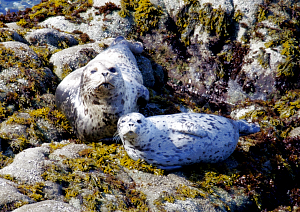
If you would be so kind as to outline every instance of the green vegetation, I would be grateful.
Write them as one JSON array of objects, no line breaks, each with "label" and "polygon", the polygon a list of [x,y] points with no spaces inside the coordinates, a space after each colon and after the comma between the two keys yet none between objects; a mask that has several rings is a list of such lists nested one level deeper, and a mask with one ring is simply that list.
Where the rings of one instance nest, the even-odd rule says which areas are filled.
[{"label": "green vegetation", "polygon": [[256,16],[257,18],[257,24],[256,29],[261,29],[264,25],[260,23],[263,21],[269,21],[275,24],[276,27],[267,27],[270,38],[265,44],[266,48],[276,48],[280,47],[280,53],[285,57],[284,61],[280,63],[277,67],[277,73],[278,83],[277,88],[282,91],[288,89],[295,88],[299,78],[299,62],[300,57],[299,40],[299,29],[300,25],[299,21],[300,13],[300,7],[296,3],[279,1],[279,3],[273,3],[267,0],[264,4],[260,5]]},{"label": "green vegetation", "polygon": [[120,16],[124,18],[130,16],[132,11],[133,13],[134,21],[135,21],[137,29],[136,29],[138,34],[143,35],[146,33],[148,33],[153,29],[157,28],[160,16],[163,14],[162,10],[159,6],[155,7],[149,0],[121,0],[121,9],[119,13]]},{"label": "green vegetation", "polygon": [[[148,211],[148,207],[146,203],[146,196],[141,192],[136,190],[134,185],[130,185],[118,180],[115,176],[120,170],[120,165],[129,169],[133,168],[137,170],[158,174],[162,174],[162,170],[156,169],[156,168],[141,161],[134,161],[128,157],[124,149],[118,145],[115,144],[109,145],[98,143],[89,144],[89,148],[79,152],[80,157],[73,159],[63,158],[62,164],[49,165],[43,176],[45,180],[49,180],[61,184],[63,187],[64,193],[66,200],[81,195],[83,198],[83,205],[89,210],[100,210],[105,194],[120,194],[126,199],[126,203],[120,200],[104,206],[114,210],[118,209],[124,211],[128,210],[137,211]],[[58,144],[50,144],[52,151],[65,146],[58,143]],[[92,195],[82,193],[83,189],[88,189]]]}]

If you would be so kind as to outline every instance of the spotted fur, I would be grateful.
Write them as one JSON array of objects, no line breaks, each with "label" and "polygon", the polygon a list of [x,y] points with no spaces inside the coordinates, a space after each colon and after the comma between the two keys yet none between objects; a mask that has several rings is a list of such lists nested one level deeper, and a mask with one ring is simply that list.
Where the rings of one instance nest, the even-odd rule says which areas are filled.
[{"label": "spotted fur", "polygon": [[127,41],[122,37],[117,37],[108,49],[102,52],[85,66],[76,70],[67,76],[59,85],[56,91],[56,106],[66,115],[78,137],[83,140],[90,141],[98,141],[104,138],[112,138],[117,129],[117,122],[120,117],[125,114],[138,111],[138,100],[141,99],[148,101],[149,95],[147,88],[143,86],[143,81],[141,73],[138,68],[136,60],[132,52],[140,54],[143,48],[140,43],[132,43]]},{"label": "spotted fur", "polygon": [[261,129],[255,124],[249,124],[244,120],[237,121],[231,120],[224,117],[214,115],[193,113],[182,113],[171,115],[162,115],[145,118],[141,113],[130,113],[121,117],[118,122],[118,133],[129,156],[134,160],[143,159],[149,163],[160,166],[163,168],[169,168],[201,162],[210,163],[214,163],[225,160],[232,154],[238,142],[239,136],[258,132]]}]

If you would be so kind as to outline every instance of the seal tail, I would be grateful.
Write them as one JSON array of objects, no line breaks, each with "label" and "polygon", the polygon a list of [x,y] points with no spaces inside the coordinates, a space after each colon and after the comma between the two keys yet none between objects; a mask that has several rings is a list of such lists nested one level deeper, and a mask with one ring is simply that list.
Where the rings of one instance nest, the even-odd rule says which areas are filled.
[{"label": "seal tail", "polygon": [[236,124],[239,130],[240,137],[241,136],[245,136],[251,134],[256,133],[260,131],[260,126],[256,123],[249,123],[245,120],[239,120],[234,122],[236,123]]},{"label": "seal tail", "polygon": [[124,44],[129,47],[130,51],[133,53],[139,54],[142,53],[143,49],[143,47],[142,43],[138,42],[132,42],[128,41],[122,36],[118,36],[118,38],[117,36],[113,42],[112,42],[110,46],[111,46],[111,47],[121,43],[122,44]]}]

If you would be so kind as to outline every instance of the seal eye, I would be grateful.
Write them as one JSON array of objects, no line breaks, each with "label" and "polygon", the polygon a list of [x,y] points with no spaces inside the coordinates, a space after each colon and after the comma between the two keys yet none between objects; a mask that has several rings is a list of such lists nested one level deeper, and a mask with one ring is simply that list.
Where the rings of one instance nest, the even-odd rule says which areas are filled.
[{"label": "seal eye", "polygon": [[142,123],[142,121],[141,120],[137,120],[137,123]]},{"label": "seal eye", "polygon": [[91,73],[92,74],[96,73],[97,71],[96,70],[92,70]]},{"label": "seal eye", "polygon": [[111,73],[115,73],[116,71],[117,70],[113,67],[112,67],[108,69]]}]

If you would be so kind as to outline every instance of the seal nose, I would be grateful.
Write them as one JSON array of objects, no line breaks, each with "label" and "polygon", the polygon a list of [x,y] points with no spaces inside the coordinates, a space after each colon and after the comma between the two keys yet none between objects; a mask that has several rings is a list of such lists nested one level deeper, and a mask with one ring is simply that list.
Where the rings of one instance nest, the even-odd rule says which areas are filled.
[{"label": "seal nose", "polygon": [[129,126],[134,126],[134,124],[129,124]]},{"label": "seal nose", "polygon": [[108,72],[106,72],[101,74],[105,77],[108,75]]}]

